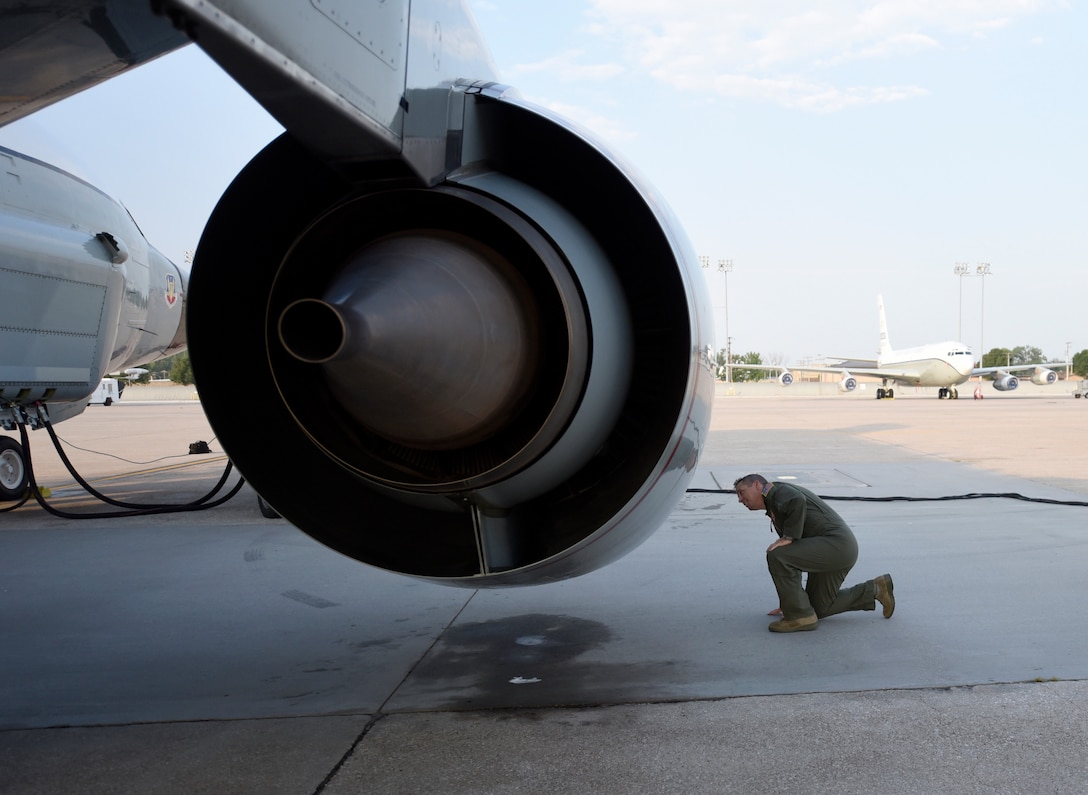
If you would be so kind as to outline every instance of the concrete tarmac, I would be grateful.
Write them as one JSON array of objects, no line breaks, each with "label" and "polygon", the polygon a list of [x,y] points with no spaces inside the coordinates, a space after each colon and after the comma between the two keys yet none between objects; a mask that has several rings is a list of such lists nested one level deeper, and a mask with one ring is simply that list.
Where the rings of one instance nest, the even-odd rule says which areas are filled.
[{"label": "concrete tarmac", "polygon": [[[197,513],[86,519],[61,518],[29,503],[0,517],[0,793],[176,793],[801,793],[1080,793],[1088,788],[1088,638],[1080,615],[1088,553],[1088,405],[1065,394],[1032,393],[974,401],[911,397],[885,401],[793,396],[718,397],[711,435],[690,493],[650,541],[610,567],[571,581],[515,590],[469,591],[419,582],[366,567],[324,548],[283,521],[262,518],[249,487],[221,506]],[[728,490],[736,477],[754,471],[807,486],[828,497],[860,538],[861,555],[848,584],[891,571],[898,603],[892,619],[862,611],[825,619],[815,632],[779,636],[766,630],[776,600],[763,555],[772,537],[765,515],[744,510]],[[56,426],[76,467],[97,489],[126,500],[188,502],[214,486],[226,463],[197,403],[144,404],[121,401]],[[40,430],[31,437],[36,473],[63,513],[112,510],[81,495]],[[208,440],[211,454],[189,455],[189,443]]]}]

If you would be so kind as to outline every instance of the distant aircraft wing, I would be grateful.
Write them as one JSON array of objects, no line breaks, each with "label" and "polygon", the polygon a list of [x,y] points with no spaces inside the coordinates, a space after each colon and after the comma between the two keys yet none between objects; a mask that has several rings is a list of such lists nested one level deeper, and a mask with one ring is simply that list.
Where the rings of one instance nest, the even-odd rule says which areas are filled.
[{"label": "distant aircraft wing", "polygon": [[739,362],[733,362],[728,364],[719,365],[721,369],[738,370],[742,369],[749,370],[761,370],[769,372],[777,373],[794,369],[783,365],[750,364]]},{"label": "distant aircraft wing", "polygon": [[993,386],[1000,391],[1009,391],[1017,388],[1019,379],[1013,373],[1031,370],[1030,380],[1033,384],[1042,386],[1055,383],[1058,379],[1058,375],[1053,368],[1067,367],[1070,363],[1049,363],[1045,364],[1035,364],[1011,365],[995,367],[975,368],[972,372],[971,376],[993,375]]},{"label": "distant aircraft wing", "polygon": [[975,368],[970,375],[974,376],[990,374],[1004,372],[1004,373],[1019,372],[1027,370],[1050,370],[1063,367],[1071,366],[1071,363],[1063,362],[1059,363],[1029,364]]},{"label": "distant aircraft wing", "polygon": [[882,378],[899,381],[911,381],[915,378],[914,374],[890,368],[878,368],[874,366],[866,366],[856,367],[847,362],[839,365],[818,367],[814,366],[802,366],[783,368],[778,369],[787,369],[793,372],[842,375],[847,372],[855,376],[861,375]]},{"label": "distant aircraft wing", "polygon": [[875,369],[879,366],[875,359],[854,359],[835,357],[830,357],[829,361],[834,363],[828,366],[837,369],[845,368],[854,371],[859,371],[866,368]]},{"label": "distant aircraft wing", "polygon": [[[729,370],[742,369],[748,369],[763,370],[778,373],[777,379],[781,386],[791,386],[794,380],[793,372],[831,373],[839,376],[839,391],[844,392],[852,392],[858,387],[856,376],[860,372],[841,367],[799,367],[795,368],[778,365],[733,363],[723,366]],[[860,371],[862,375],[865,371]]]}]

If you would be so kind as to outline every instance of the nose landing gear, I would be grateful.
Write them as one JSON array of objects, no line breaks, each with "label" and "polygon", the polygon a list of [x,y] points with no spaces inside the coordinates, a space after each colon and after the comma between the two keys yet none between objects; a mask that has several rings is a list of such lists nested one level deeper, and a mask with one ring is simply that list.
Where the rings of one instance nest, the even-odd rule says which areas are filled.
[{"label": "nose landing gear", "polygon": [[24,495],[28,486],[28,474],[22,445],[13,439],[5,436],[0,436],[0,502],[18,500]]}]

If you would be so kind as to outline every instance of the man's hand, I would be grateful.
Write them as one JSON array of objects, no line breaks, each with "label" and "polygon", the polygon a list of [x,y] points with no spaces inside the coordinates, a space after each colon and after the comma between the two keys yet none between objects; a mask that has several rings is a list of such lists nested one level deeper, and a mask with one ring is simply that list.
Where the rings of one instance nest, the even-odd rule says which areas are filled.
[{"label": "man's hand", "polygon": [[778,548],[792,543],[793,539],[789,537],[780,537],[773,542],[768,548],[767,551],[768,553]]}]

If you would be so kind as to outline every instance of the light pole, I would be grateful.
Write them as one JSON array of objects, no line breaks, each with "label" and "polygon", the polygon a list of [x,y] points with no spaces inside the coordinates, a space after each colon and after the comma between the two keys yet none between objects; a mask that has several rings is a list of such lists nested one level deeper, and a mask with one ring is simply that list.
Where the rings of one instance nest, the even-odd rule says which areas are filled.
[{"label": "light pole", "polygon": [[[728,283],[727,274],[733,270],[733,260],[718,259],[718,271],[722,273],[725,280],[725,326],[726,348],[726,381],[731,383],[731,339],[729,335],[728,306]],[[698,257],[700,264],[702,268],[708,270],[710,266],[710,257],[703,255]]]},{"label": "light pole", "polygon": [[980,367],[983,367],[984,347],[984,299],[985,277],[991,274],[990,263],[979,263],[976,268],[976,274],[981,277],[980,320]]},{"label": "light pole", "polygon": [[[699,255],[698,259],[702,268],[705,270],[709,270],[710,264],[710,257],[705,255]],[[713,351],[714,355],[715,369],[717,366],[717,350]],[[726,371],[728,380],[729,374],[729,369],[727,366]]]},{"label": "light pole", "polygon": [[967,275],[969,271],[969,266],[965,263],[956,263],[954,267],[955,274],[959,277],[959,316],[957,337],[957,341],[962,341],[962,280],[963,276]]},{"label": "light pole", "polygon": [[718,269],[723,275],[725,287],[725,323],[726,345],[727,382],[731,382],[731,364],[731,338],[729,334],[729,313],[728,290],[728,273],[733,270],[733,261],[720,259],[718,262]]}]

